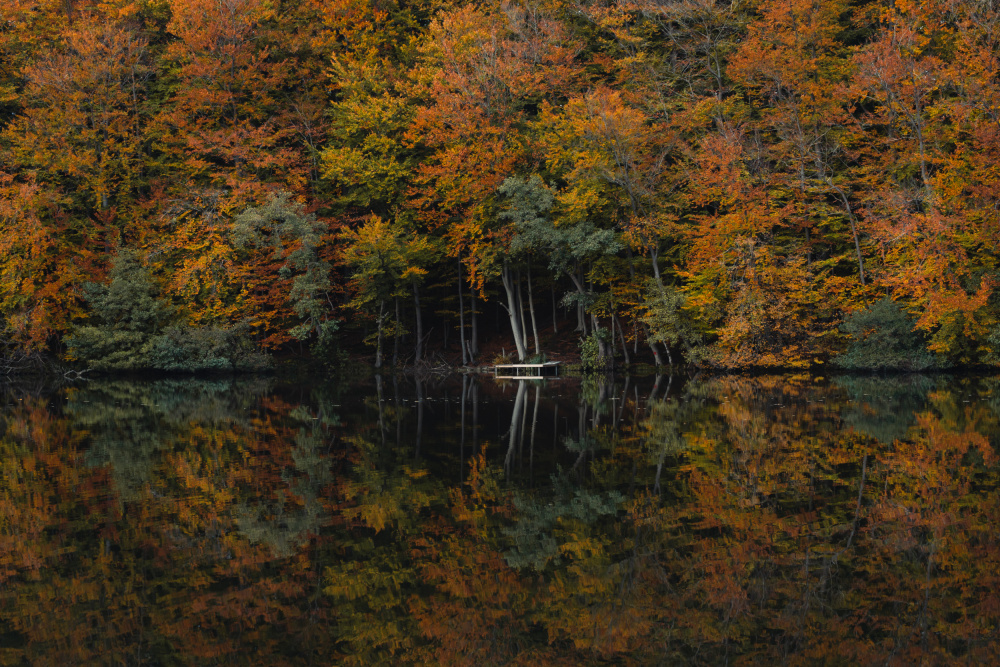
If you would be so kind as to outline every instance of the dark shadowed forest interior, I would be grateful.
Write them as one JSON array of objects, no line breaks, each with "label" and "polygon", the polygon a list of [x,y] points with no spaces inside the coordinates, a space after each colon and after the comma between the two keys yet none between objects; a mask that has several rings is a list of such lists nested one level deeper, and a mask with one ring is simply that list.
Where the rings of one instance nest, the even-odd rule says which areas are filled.
[{"label": "dark shadowed forest interior", "polygon": [[580,357],[586,366],[683,364],[705,368],[815,367],[922,369],[996,365],[1000,359],[1000,302],[997,265],[1000,216],[1000,26],[995,0],[486,0],[4,0],[0,5],[0,350],[8,374],[44,358],[83,369],[180,371],[260,369],[289,356],[328,364],[349,354],[380,367]]}]

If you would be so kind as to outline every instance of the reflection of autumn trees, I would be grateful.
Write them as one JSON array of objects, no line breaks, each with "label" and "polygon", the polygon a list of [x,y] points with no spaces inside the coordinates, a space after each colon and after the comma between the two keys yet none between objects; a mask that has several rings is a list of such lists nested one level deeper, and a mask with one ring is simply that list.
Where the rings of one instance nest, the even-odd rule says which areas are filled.
[{"label": "reflection of autumn trees", "polygon": [[[957,659],[984,662],[994,659],[996,538],[989,533],[998,512],[988,438],[996,414],[981,403],[961,409],[963,396],[987,390],[974,384],[926,393],[931,381],[920,378],[832,386],[805,378],[716,379],[689,383],[683,393],[653,399],[635,425],[623,424],[614,438],[598,424],[587,435],[588,447],[597,448],[582,478],[573,469],[551,489],[509,493],[500,483],[505,466],[486,457],[475,458],[465,490],[452,489],[448,503],[428,501],[432,481],[408,469],[404,504],[421,508],[390,528],[376,529],[362,565],[327,572],[338,599],[367,609],[364,621],[378,621],[386,659],[465,664],[476,661],[540,664],[610,660],[637,663],[809,663],[841,658],[853,663],[909,664]],[[857,415],[918,406],[921,412],[884,432],[903,438],[876,440]],[[346,581],[375,581],[392,601],[381,616],[359,589],[345,595]],[[618,511],[612,497],[624,488],[633,490]],[[374,637],[357,633],[353,647]],[[357,653],[359,663],[376,656]]]},{"label": "reflection of autumn trees", "polygon": [[[333,483],[324,422],[294,418],[288,403],[261,395],[264,387],[242,386],[233,391],[223,383],[169,383],[144,386],[119,382],[73,391],[62,415],[50,413],[45,399],[23,400],[4,418],[1,437],[4,519],[0,527],[0,558],[2,577],[0,624],[14,640],[3,659],[57,664],[158,663],[169,656],[180,662],[229,662],[260,653],[273,656],[272,664],[310,664],[315,656],[301,647],[320,652],[327,639],[327,606],[307,603],[316,591],[319,573],[305,547],[330,517],[317,508],[317,498]],[[152,437],[150,447],[134,449]]]},{"label": "reflection of autumn trees", "polygon": [[[847,662],[851,664],[992,663],[998,656],[1000,550],[995,526],[1000,518],[994,445],[998,416],[995,380],[912,377],[822,380],[809,376],[593,381],[579,390],[478,386],[476,418],[470,377],[452,390],[427,379],[418,390],[405,379],[381,379],[367,399],[326,385],[300,393],[275,384],[226,381],[88,384],[48,397],[0,391],[8,410],[0,420],[0,662],[231,663],[262,655],[271,664],[747,664]],[[520,465],[522,454],[536,465],[554,444],[558,454],[544,474]],[[564,415],[565,431],[543,430],[554,415]]]}]

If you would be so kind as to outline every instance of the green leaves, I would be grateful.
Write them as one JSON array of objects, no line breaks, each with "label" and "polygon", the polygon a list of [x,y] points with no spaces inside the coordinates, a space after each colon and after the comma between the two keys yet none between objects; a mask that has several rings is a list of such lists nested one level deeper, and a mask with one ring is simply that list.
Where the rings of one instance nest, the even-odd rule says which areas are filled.
[{"label": "green leaves", "polygon": [[240,331],[212,327],[193,327],[182,322],[174,309],[163,299],[138,253],[130,249],[122,249],[114,260],[108,285],[91,283],[85,286],[85,297],[92,310],[92,323],[77,327],[66,340],[70,354],[99,371],[119,371],[156,370],[172,372],[223,371],[238,369],[257,369],[266,366],[267,360],[246,347],[240,340]]}]

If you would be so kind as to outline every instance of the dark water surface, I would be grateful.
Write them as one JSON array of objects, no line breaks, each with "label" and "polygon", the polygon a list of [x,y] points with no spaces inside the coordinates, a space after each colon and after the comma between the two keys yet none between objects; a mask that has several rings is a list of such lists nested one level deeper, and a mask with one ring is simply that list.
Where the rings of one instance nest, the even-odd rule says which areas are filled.
[{"label": "dark water surface", "polygon": [[579,379],[499,384],[489,377],[290,382],[272,379],[123,381],[99,380],[53,389],[0,387],[0,665],[427,664],[486,665],[675,664],[997,664],[1000,660],[1000,500],[997,453],[1000,436],[1000,379],[934,376],[821,378],[804,376]]}]

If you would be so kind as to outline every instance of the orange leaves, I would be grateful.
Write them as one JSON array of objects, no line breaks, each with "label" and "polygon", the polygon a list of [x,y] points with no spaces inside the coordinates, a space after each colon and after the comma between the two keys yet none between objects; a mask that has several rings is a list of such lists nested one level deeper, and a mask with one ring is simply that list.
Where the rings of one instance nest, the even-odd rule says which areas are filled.
[{"label": "orange leaves", "polygon": [[38,181],[72,190],[82,188],[88,195],[86,205],[93,208],[107,208],[121,192],[133,188],[140,169],[138,147],[142,137],[140,114],[150,67],[146,39],[128,25],[87,16],[62,34],[63,43],[25,68],[24,75],[28,81],[23,98],[26,112],[11,124],[5,134],[14,144],[15,155],[25,164],[40,169]]},{"label": "orange leaves", "polygon": [[573,53],[564,26],[539,8],[529,9],[510,5],[501,12],[490,12],[467,6],[449,12],[431,25],[428,44],[423,49],[424,65],[418,76],[419,92],[429,100],[418,112],[409,136],[430,149],[433,157],[420,167],[413,192],[415,204],[431,227],[458,220],[479,225],[488,224],[488,204],[498,186],[526,156],[527,139],[522,132],[526,106],[563,91],[570,77],[570,65]]},{"label": "orange leaves", "polygon": [[306,181],[302,155],[292,147],[296,130],[304,132],[306,141],[315,141],[315,132],[309,128],[319,121],[309,112],[311,89],[300,91],[297,109],[279,105],[279,90],[296,76],[287,60],[277,58],[277,24],[282,17],[272,3],[243,0],[174,0],[172,18],[167,27],[178,39],[171,43],[166,53],[176,72],[169,101],[161,107],[150,129],[158,148],[167,155],[173,180],[182,174],[197,183],[240,188],[246,183],[275,176],[291,187],[300,186]]},{"label": "orange leaves", "polygon": [[52,219],[53,213],[38,186],[16,183],[10,176],[0,175],[0,330],[5,338],[17,348],[30,352],[43,351],[50,342],[50,338],[68,327],[70,318],[79,312],[78,294],[74,290],[88,276],[84,266],[89,254],[86,250],[69,245],[65,227]]}]

